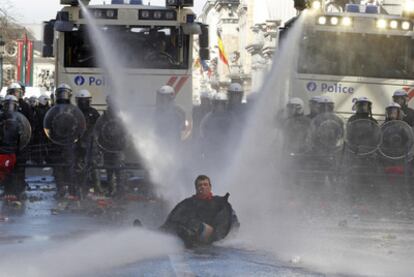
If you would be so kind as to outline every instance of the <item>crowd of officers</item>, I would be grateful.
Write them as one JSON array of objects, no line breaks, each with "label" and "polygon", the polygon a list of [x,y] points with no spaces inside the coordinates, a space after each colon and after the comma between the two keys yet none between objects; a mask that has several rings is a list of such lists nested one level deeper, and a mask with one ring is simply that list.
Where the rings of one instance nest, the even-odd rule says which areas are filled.
[{"label": "crowd of officers", "polygon": [[[117,159],[117,167],[121,166],[123,153],[113,153],[105,155],[104,149],[99,149],[95,141],[94,126],[100,116],[109,119],[115,118],[113,108],[108,102],[108,108],[101,116],[95,108],[91,107],[91,94],[86,90],[80,90],[75,96],[76,107],[82,112],[84,118],[85,126],[65,126],[65,121],[55,121],[64,128],[79,128],[85,131],[71,143],[58,143],[46,135],[44,123],[49,111],[54,107],[62,107],[64,112],[67,106],[71,106],[72,88],[64,83],[57,87],[52,97],[45,95],[35,97],[25,98],[25,87],[18,83],[13,83],[8,87],[6,97],[1,101],[0,124],[1,133],[0,142],[0,182],[4,189],[3,198],[9,201],[19,200],[24,196],[23,192],[29,187],[26,181],[26,167],[31,165],[42,167],[50,164],[53,168],[53,174],[56,182],[57,192],[56,197],[79,197],[82,191],[94,190],[100,193],[104,193],[100,180],[99,171],[96,167],[99,150],[104,153],[105,162],[111,163],[111,159]],[[107,170],[107,187],[104,191],[112,195],[117,192],[117,187],[121,182],[121,172],[115,169]],[[18,114],[21,121],[9,121]],[[26,127],[21,124],[26,121],[30,123],[30,127]],[[23,142],[25,134],[31,140]],[[70,108],[65,111],[70,112]]]},{"label": "crowd of officers", "polygon": [[[125,146],[126,130],[112,134],[108,134],[104,143],[100,143],[99,132],[95,127],[104,125],[97,121],[114,121],[119,122],[111,127],[122,126],[118,117],[119,112],[111,97],[107,97],[107,109],[101,114],[91,106],[92,97],[89,91],[81,90],[76,93],[75,98],[76,107],[81,111],[85,120],[85,126],[65,126],[65,120],[52,118],[53,110],[60,106],[61,113],[70,113],[75,106],[71,104],[73,91],[68,84],[60,84],[51,96],[43,95],[36,97],[25,98],[25,87],[17,83],[13,83],[8,87],[6,97],[1,101],[0,124],[1,133],[0,146],[0,182],[4,189],[4,199],[13,201],[22,197],[29,186],[26,182],[26,167],[52,167],[57,190],[56,198],[78,198],[90,193],[114,196],[122,194],[125,183],[125,174],[122,168],[125,164]],[[233,82],[229,87],[227,93],[201,94],[201,105],[193,107],[193,124],[192,137],[201,151],[197,153],[213,160],[219,154],[232,131],[240,129],[241,120],[245,115],[245,106],[242,102],[244,95],[242,85]],[[157,90],[156,97],[154,132],[160,141],[170,147],[181,142],[188,125],[184,110],[175,103],[176,92],[173,87],[166,85]],[[18,124],[14,131],[6,127],[8,114],[21,114],[30,124],[30,128],[24,128]],[[80,136],[69,143],[55,134],[61,132],[69,137],[78,131],[69,129],[84,129]],[[28,143],[22,142],[23,133],[29,133],[30,139]],[[101,169],[105,169],[107,178],[101,179]]]},{"label": "crowd of officers", "polygon": [[[353,138],[359,139],[364,139],[363,144],[367,142],[367,137],[376,142],[383,143],[373,134],[369,134],[369,132],[380,132],[388,122],[394,121],[405,122],[398,125],[410,130],[414,125],[414,110],[408,107],[409,97],[405,90],[399,89],[393,93],[391,103],[385,107],[385,119],[380,125],[374,117],[372,113],[372,101],[366,97],[360,97],[354,100],[353,110],[354,114],[350,116],[341,133],[341,138],[345,140],[344,150],[347,146],[352,153],[352,146],[348,140],[353,139],[352,134],[350,132],[352,123],[361,122],[365,119],[364,128],[357,128],[352,130],[358,130]],[[300,132],[309,126],[309,133],[316,132],[312,128],[319,123],[322,123],[317,121],[328,119],[330,114],[332,120],[343,120],[334,115],[335,104],[328,96],[312,96],[309,101],[309,114],[304,114],[304,103],[302,99],[298,98],[290,98],[285,108],[286,112],[281,124],[286,134],[290,137],[285,137],[285,143],[295,142]],[[387,162],[384,163],[386,172],[389,165],[393,168],[398,165],[399,170],[390,173],[399,173],[403,172],[404,163],[406,163],[408,156],[402,157],[386,157],[382,160],[389,158]],[[301,145],[305,148],[296,147],[297,154],[307,153],[307,155],[318,154],[312,147],[312,143],[304,137],[299,138]],[[301,130],[295,130],[292,123],[301,122]],[[401,139],[400,144],[408,136],[402,135],[397,139]],[[354,156],[358,159],[359,154],[358,149],[354,151]],[[318,137],[314,133],[309,136]],[[393,130],[398,131],[402,129],[394,128]],[[340,159],[343,163],[343,154]],[[370,126],[366,121],[372,122]],[[337,124],[342,126],[342,121]]]},{"label": "crowd of officers", "polygon": [[[290,98],[286,106],[287,112],[287,118],[294,117],[305,117],[312,119],[322,113],[333,113],[334,111],[335,103],[327,96],[312,96],[309,101],[309,114],[305,115],[304,112],[304,103],[302,99],[298,98]],[[412,127],[414,126],[414,110],[408,107],[408,102],[409,98],[407,92],[404,90],[398,90],[394,92],[392,99],[393,100],[385,109],[385,122],[393,120],[402,120]],[[355,112],[347,121],[350,122],[360,119],[366,119],[371,120],[377,123],[377,121],[372,114],[372,101],[366,97],[360,97],[355,100],[353,108]]]},{"label": "crowd of officers", "polygon": [[[1,135],[0,146],[0,181],[4,188],[4,198],[9,199],[19,198],[28,186],[25,180],[25,170],[28,164],[43,165],[52,165],[57,188],[57,197],[73,196],[78,197],[90,191],[103,194],[112,195],[122,192],[125,179],[122,168],[125,161],[123,149],[115,144],[125,144],[125,136],[118,132],[118,138],[108,135],[115,151],[110,151],[98,143],[95,126],[98,120],[119,121],[117,107],[108,96],[107,101],[107,109],[102,115],[91,105],[92,97],[88,90],[79,90],[75,96],[76,107],[81,111],[85,120],[84,133],[70,144],[62,144],[49,137],[45,131],[45,117],[54,106],[71,105],[72,89],[66,83],[58,86],[51,98],[46,95],[24,99],[25,87],[16,83],[8,87],[6,97],[1,101],[0,124]],[[229,148],[229,140],[234,149],[236,140],[240,138],[241,132],[246,122],[247,113],[254,102],[254,97],[247,104],[243,103],[244,94],[243,87],[238,83],[231,83],[226,93],[201,93],[199,105],[193,108],[192,140],[201,158],[215,164],[220,163],[220,157],[225,157],[224,151]],[[176,93],[173,87],[166,85],[158,89],[156,96],[156,113],[155,132],[169,144],[180,142],[188,126],[184,112],[175,102]],[[277,125],[286,130],[291,128],[292,119],[310,123],[321,114],[334,114],[335,103],[328,96],[313,96],[309,101],[309,114],[305,115],[304,101],[299,98],[289,98],[282,117],[277,115]],[[398,90],[393,93],[392,101],[385,109],[385,123],[395,120],[405,121],[410,127],[414,126],[414,110],[408,107],[409,96],[405,90]],[[30,143],[22,146],[22,129],[14,133],[6,125],[8,114],[17,112],[25,116],[31,127]],[[348,119],[348,123],[361,119],[369,120],[378,124],[372,113],[372,102],[367,97],[361,97],[355,100],[353,108],[355,113]],[[107,180],[101,184],[101,168],[106,169]]]}]

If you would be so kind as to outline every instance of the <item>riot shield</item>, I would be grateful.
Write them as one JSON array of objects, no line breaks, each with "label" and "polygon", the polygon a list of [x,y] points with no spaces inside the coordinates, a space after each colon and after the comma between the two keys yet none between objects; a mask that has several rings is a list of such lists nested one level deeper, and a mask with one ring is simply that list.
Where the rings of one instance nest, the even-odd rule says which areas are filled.
[{"label": "riot shield", "polygon": [[327,153],[325,154],[333,153],[341,149],[343,145],[344,141],[344,124],[342,119],[336,115],[332,113],[323,113],[313,118],[311,125],[311,139],[313,150],[320,153]]},{"label": "riot shield", "polygon": [[74,143],[82,136],[86,129],[86,122],[83,114],[79,108],[71,104],[58,104],[54,106],[46,113],[43,124],[44,130],[48,138],[54,143],[60,145],[69,145]]},{"label": "riot shield", "polygon": [[414,134],[413,130],[406,122],[399,120],[394,120],[385,123],[381,126],[382,136],[382,142],[379,149],[381,154],[386,158],[394,160],[405,159],[411,160],[413,155],[414,139]]},{"label": "riot shield", "polygon": [[284,144],[284,150],[291,154],[302,154],[306,153],[309,149],[309,143],[308,143],[311,125],[311,121],[308,117],[302,116],[298,117],[289,118],[285,121],[283,130]]},{"label": "riot shield", "polygon": [[346,131],[346,136],[345,138],[347,149],[351,152],[359,156],[369,155],[373,153],[377,150],[380,145],[382,141],[382,134],[380,126],[375,122],[371,120],[365,119],[358,119],[347,124]]},{"label": "riot shield", "polygon": [[128,139],[127,134],[120,120],[114,117],[110,117],[105,115],[100,116],[95,125],[94,132],[94,136],[97,143],[100,148],[107,152],[115,153],[120,152],[124,150],[128,143]]},{"label": "riot shield", "polygon": [[8,112],[1,115],[0,130],[1,145],[0,148],[3,152],[8,152],[17,150],[17,146],[21,150],[27,146],[30,141],[31,137],[31,126],[28,120],[24,115],[19,112]]}]

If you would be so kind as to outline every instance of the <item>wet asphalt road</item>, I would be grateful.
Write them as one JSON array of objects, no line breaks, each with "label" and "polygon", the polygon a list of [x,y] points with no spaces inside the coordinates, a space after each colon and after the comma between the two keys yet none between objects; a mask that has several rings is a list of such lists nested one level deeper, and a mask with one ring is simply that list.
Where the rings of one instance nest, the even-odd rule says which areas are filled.
[{"label": "wet asphalt road", "polygon": [[[47,175],[32,177],[27,180],[32,190],[26,192],[27,200],[23,201],[18,205],[7,203],[1,200],[0,221],[0,266],[3,258],[4,264],[9,264],[6,259],[10,259],[16,263],[16,269],[11,265],[4,271],[0,271],[0,276],[40,276],[35,269],[34,261],[38,258],[36,253],[44,254],[50,251],[54,251],[66,243],[84,239],[103,230],[117,231],[130,228],[133,218],[140,218],[146,226],[159,226],[167,212],[158,203],[134,201],[130,201],[125,205],[114,204],[110,207],[100,208],[96,203],[78,203],[74,201],[56,201],[53,197],[55,193],[53,179]],[[86,269],[84,271],[62,272],[62,276],[322,276],[310,272],[294,265],[283,264],[267,253],[226,247],[215,246],[210,248],[201,248],[193,250],[180,249],[178,252],[161,254],[150,258],[138,258],[134,261],[119,261],[101,271],[97,270],[93,273]],[[39,268],[42,267],[41,274],[54,274],[57,261],[50,257],[50,271],[39,262]],[[95,250],[84,249],[91,252],[92,257]]]},{"label": "wet asphalt road", "polygon": [[[53,179],[47,176],[36,176],[28,179],[31,189],[27,194],[27,199],[17,206],[0,201],[0,268],[6,266],[0,272],[0,276],[62,276],[142,276],[352,276],[320,273],[303,263],[277,259],[268,252],[230,246],[216,245],[212,247],[186,250],[175,239],[159,237],[145,233],[133,233],[136,229],[131,228],[131,222],[136,218],[140,218],[149,229],[154,229],[161,224],[168,211],[163,205],[155,201],[127,201],[120,204],[115,202],[103,208],[94,201],[83,203],[72,201],[57,202],[54,198],[55,191]],[[414,235],[414,226],[411,220],[384,219],[379,221],[361,220],[358,216],[353,216],[336,224],[319,225],[321,235],[324,241],[347,241],[347,249],[340,249],[344,258],[348,254],[357,260],[361,249],[387,257],[398,264],[401,258],[413,255]],[[152,253],[152,246],[160,250]],[[99,235],[104,231],[108,231],[108,235]],[[363,273],[355,276],[372,276]],[[62,273],[58,268],[62,262]],[[64,256],[63,261],[58,255]],[[82,259],[88,260],[82,264]],[[393,276],[406,276],[397,274]]]}]

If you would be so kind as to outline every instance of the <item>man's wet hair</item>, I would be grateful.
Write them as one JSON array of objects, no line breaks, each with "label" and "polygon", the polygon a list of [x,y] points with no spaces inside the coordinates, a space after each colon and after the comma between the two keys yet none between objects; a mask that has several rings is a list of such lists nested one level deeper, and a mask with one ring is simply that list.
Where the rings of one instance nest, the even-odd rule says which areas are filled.
[{"label": "man's wet hair", "polygon": [[211,187],[211,182],[209,177],[205,175],[199,175],[195,180],[194,184],[196,188],[199,181],[208,180],[208,181]]}]

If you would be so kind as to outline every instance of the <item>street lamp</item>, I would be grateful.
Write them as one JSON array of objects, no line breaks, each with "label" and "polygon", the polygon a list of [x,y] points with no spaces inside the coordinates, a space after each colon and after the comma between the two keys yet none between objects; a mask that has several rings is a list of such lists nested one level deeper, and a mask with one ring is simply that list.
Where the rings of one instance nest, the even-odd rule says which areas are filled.
[{"label": "street lamp", "polygon": [[5,41],[4,41],[2,36],[0,36],[0,91],[3,87],[3,57],[5,45]]}]

